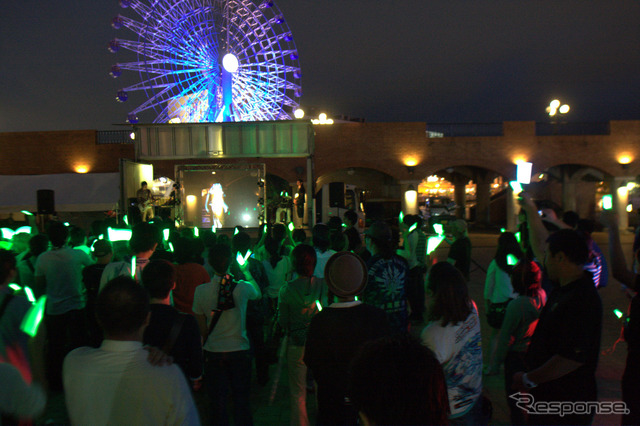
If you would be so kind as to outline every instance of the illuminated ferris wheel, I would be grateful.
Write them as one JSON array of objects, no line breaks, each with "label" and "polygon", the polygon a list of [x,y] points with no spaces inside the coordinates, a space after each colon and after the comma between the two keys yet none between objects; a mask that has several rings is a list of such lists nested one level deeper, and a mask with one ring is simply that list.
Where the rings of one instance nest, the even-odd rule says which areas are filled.
[{"label": "illuminated ferris wheel", "polygon": [[290,30],[278,7],[270,0],[143,0],[120,0],[120,7],[135,11],[136,19],[119,15],[111,20],[114,29],[126,28],[137,35],[137,40],[115,38],[109,42],[109,49],[113,54],[123,49],[136,53],[137,61],[121,62],[111,67],[111,74],[115,79],[125,71],[136,71],[141,79],[138,83],[118,90],[116,98],[119,102],[126,102],[130,92],[143,91],[145,101],[129,112],[127,122],[136,123],[141,112],[150,111],[155,113],[154,123],[183,122],[262,121],[267,120],[292,119],[302,93],[300,85],[301,74],[297,50]]}]

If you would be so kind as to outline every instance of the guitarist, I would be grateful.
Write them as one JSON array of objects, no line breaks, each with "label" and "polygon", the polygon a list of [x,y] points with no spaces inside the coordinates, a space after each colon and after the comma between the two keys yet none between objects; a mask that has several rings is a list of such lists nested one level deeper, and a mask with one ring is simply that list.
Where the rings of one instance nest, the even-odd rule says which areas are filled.
[{"label": "guitarist", "polygon": [[150,219],[154,219],[153,200],[151,190],[148,189],[146,181],[141,181],[141,188],[136,192],[138,207],[141,213],[142,221],[146,222]]}]

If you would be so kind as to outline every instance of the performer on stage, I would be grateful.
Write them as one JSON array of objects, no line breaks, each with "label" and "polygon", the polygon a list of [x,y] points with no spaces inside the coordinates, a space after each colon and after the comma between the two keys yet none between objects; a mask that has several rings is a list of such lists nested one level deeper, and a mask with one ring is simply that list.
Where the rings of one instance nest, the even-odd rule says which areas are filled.
[{"label": "performer on stage", "polygon": [[142,221],[146,222],[150,219],[154,219],[153,200],[151,192],[147,187],[147,182],[142,180],[141,184],[141,188],[137,192],[137,197],[138,207],[141,213]]},{"label": "performer on stage", "polygon": [[296,206],[296,211],[297,217],[300,221],[301,226],[304,222],[304,208],[306,193],[305,187],[304,186],[302,180],[298,179],[297,182],[297,188],[296,192],[294,196],[294,203]]},{"label": "performer on stage", "polygon": [[182,221],[182,215],[181,192],[181,183],[177,182],[173,184],[173,188],[171,192],[168,204],[173,206],[174,212],[174,220]]},{"label": "performer on stage", "polygon": [[228,205],[224,201],[224,197],[225,195],[221,183],[214,183],[207,193],[207,197],[205,203],[205,208],[207,212],[211,213],[212,219],[212,228],[222,228],[223,214],[228,212]]}]

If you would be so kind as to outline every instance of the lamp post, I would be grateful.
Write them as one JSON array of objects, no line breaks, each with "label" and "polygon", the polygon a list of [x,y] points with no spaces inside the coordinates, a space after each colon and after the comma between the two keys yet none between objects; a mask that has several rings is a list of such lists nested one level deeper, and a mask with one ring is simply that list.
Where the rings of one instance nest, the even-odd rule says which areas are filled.
[{"label": "lamp post", "polygon": [[558,116],[566,114],[570,111],[570,106],[567,104],[561,104],[560,100],[554,98],[546,109],[546,111],[552,119],[552,121],[556,121]]}]

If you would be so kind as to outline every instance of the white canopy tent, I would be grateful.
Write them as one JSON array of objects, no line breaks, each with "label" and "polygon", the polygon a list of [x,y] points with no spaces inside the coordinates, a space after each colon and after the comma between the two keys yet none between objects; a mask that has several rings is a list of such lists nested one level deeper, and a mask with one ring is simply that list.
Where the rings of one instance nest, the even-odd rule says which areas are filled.
[{"label": "white canopy tent", "polygon": [[69,174],[30,175],[9,175],[0,176],[0,213],[18,212],[24,210],[35,212],[37,208],[37,190],[44,189],[54,190],[55,208],[56,212],[66,212],[101,211],[111,210],[116,208],[120,195],[120,173],[91,173],[85,174],[71,173]]}]

